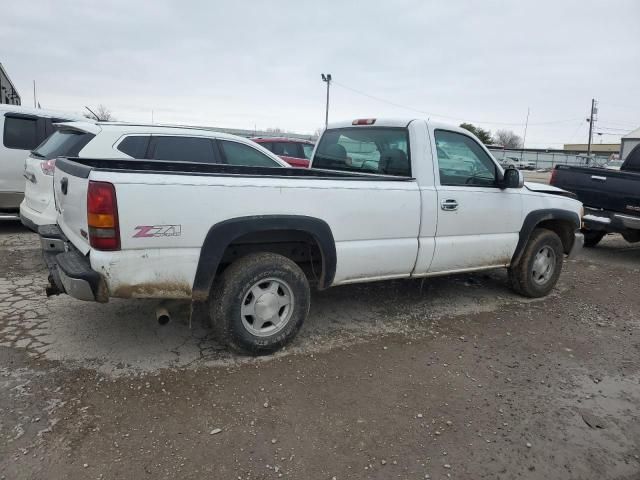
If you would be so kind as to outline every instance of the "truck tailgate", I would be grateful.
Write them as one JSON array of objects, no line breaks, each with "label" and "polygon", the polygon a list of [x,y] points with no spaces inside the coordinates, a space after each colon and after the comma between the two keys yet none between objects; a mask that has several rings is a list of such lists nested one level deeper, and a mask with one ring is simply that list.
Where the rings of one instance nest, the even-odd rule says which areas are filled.
[{"label": "truck tailgate", "polygon": [[88,253],[90,249],[88,238],[87,211],[87,190],[90,179],[75,175],[56,167],[54,175],[54,190],[56,206],[58,213],[57,222],[62,231],[76,248],[84,254]]}]

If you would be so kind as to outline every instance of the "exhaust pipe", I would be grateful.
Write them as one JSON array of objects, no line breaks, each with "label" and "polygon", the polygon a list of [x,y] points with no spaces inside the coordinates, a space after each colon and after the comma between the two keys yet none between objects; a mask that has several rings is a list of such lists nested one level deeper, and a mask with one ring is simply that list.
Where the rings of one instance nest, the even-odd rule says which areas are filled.
[{"label": "exhaust pipe", "polygon": [[162,305],[161,305],[157,307],[156,312],[156,318],[159,324],[163,326],[168,324],[170,322],[171,318],[170,314],[167,308]]}]

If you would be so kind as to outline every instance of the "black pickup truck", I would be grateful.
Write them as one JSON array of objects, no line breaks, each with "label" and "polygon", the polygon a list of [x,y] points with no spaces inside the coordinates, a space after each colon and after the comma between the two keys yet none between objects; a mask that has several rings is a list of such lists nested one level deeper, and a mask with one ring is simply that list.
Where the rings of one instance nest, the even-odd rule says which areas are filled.
[{"label": "black pickup truck", "polygon": [[573,192],[585,206],[584,224],[585,246],[593,247],[608,233],[612,232],[619,233],[629,242],[640,242],[640,144],[632,150],[619,170],[561,165],[556,166],[552,173],[550,183],[554,186]]}]

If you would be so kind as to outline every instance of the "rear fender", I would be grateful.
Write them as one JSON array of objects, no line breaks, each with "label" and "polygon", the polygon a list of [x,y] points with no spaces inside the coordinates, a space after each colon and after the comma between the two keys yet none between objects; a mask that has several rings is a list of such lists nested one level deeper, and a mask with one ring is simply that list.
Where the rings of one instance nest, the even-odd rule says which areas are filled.
[{"label": "rear fender", "polygon": [[319,281],[319,288],[328,288],[333,282],[335,274],[337,260],[335,242],[329,225],[322,220],[313,217],[289,215],[269,215],[265,216],[251,216],[232,219],[221,222],[211,227],[206,237],[201,251],[193,287],[192,295],[193,301],[205,301],[208,297],[219,265],[228,246],[237,239],[245,235],[262,231],[295,230],[310,234],[316,241],[320,249],[322,257],[322,274]]}]

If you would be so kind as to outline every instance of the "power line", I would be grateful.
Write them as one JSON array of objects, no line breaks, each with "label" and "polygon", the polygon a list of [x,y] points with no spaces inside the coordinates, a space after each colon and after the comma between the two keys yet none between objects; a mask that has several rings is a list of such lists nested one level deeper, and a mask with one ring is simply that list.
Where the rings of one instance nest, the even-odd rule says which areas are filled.
[{"label": "power line", "polygon": [[609,124],[624,126],[630,126],[635,127],[638,125],[637,123],[627,122],[612,121],[606,120],[599,120],[602,122]]},{"label": "power line", "polygon": [[[424,115],[444,118],[483,124],[511,126],[524,126],[525,122],[496,122],[483,120],[471,119],[429,112],[411,107],[391,101],[369,94],[345,85],[334,80],[333,83],[338,86],[345,89],[358,94],[375,100],[384,103],[400,108],[420,113]],[[546,125],[572,122],[578,119],[580,117],[563,120],[559,120],[540,122],[530,122],[529,125]]]},{"label": "power line", "polygon": [[611,127],[608,127],[600,125],[599,125],[598,129],[602,129],[622,132],[629,133],[633,130],[627,129],[629,128],[623,129]]}]

